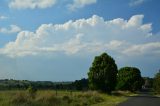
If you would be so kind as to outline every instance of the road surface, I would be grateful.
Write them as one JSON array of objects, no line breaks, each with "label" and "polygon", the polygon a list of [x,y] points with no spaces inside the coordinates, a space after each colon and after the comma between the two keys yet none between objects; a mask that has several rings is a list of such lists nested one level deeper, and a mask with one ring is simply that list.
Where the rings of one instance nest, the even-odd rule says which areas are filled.
[{"label": "road surface", "polygon": [[124,102],[119,104],[118,106],[160,106],[160,97],[156,97],[156,96],[149,95],[149,93],[142,93],[137,96],[129,97],[129,99],[128,100]]}]

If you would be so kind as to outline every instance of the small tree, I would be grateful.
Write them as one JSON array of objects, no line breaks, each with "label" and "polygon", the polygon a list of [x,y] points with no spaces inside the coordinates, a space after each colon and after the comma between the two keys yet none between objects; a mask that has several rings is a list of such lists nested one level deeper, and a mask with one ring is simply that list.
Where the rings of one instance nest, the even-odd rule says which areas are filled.
[{"label": "small tree", "polygon": [[140,70],[138,68],[132,67],[125,67],[121,68],[118,72],[118,81],[117,86],[116,88],[120,90],[126,90],[135,91],[141,89],[141,88],[143,84],[143,78],[141,76]]},{"label": "small tree", "polygon": [[88,73],[89,87],[94,90],[100,90],[104,92],[110,93],[115,88],[117,80],[117,66],[113,58],[106,53],[101,54],[100,56],[96,56],[93,62],[91,67],[90,68]]},{"label": "small tree", "polygon": [[158,93],[160,93],[160,72],[159,72],[155,75],[153,85],[154,90]]}]

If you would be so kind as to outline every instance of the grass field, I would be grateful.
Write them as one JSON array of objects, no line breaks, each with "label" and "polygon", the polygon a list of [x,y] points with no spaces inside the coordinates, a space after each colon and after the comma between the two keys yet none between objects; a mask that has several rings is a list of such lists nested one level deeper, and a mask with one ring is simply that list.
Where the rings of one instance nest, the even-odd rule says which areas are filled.
[{"label": "grass field", "polygon": [[[20,91],[16,90],[18,91],[0,91],[0,106],[114,106],[119,103],[124,101],[127,99],[126,97],[121,95],[117,96],[110,95],[99,93],[95,91],[80,92],[60,91],[56,91],[58,92],[51,90],[40,90],[33,94],[29,94],[28,91]],[[125,93],[126,95],[130,95],[130,93]]]}]

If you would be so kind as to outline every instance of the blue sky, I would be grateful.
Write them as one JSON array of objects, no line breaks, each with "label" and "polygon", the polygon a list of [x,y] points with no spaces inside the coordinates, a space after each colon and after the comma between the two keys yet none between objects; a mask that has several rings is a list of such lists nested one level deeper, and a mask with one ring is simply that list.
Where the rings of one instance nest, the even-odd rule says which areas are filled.
[{"label": "blue sky", "polygon": [[88,68],[90,67],[95,56],[100,54],[106,52],[114,58],[119,68],[126,66],[132,66],[137,67],[141,70],[142,76],[146,76],[153,77],[156,72],[160,69],[160,18],[159,9],[160,11],[160,0],[0,0],[0,68],[0,78],[16,79],[39,80],[62,81],[71,81],[85,77],[87,77]]}]

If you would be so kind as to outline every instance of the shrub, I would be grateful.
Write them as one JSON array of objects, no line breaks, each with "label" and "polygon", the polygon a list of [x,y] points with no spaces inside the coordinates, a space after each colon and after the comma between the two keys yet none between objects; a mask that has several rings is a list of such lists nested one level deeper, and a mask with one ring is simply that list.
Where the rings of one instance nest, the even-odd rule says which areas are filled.
[{"label": "shrub", "polygon": [[28,93],[31,98],[35,98],[37,90],[38,89],[33,88],[35,87],[29,86],[28,90],[27,88]]},{"label": "shrub", "polygon": [[69,104],[73,101],[72,100],[68,95],[67,97],[66,95],[62,97],[62,100],[68,104]]},{"label": "shrub", "polygon": [[104,99],[100,96],[98,92],[88,91],[89,92],[82,93],[78,95],[75,97],[73,98],[77,98],[76,101],[77,99],[76,103],[77,102],[81,101],[82,102],[78,104],[81,106],[91,106],[89,105],[99,103],[104,101]]},{"label": "shrub", "polygon": [[61,103],[61,99],[57,97],[53,94],[48,92],[44,92],[43,94],[37,96],[36,100],[34,100],[43,106],[56,106],[60,104]]},{"label": "shrub", "polygon": [[24,104],[29,102],[30,100],[30,99],[27,94],[26,92],[20,92],[16,93],[16,94],[11,100],[12,103],[15,104],[22,104],[23,103]]}]

